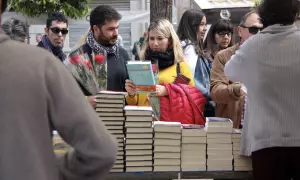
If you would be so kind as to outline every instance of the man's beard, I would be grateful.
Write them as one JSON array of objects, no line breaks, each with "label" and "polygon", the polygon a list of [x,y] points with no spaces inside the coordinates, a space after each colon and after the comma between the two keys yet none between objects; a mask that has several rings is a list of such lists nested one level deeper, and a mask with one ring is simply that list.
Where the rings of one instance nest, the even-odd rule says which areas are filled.
[{"label": "man's beard", "polygon": [[105,36],[99,35],[96,40],[97,40],[98,43],[104,45],[111,45],[111,46],[116,44],[118,39],[118,36],[107,37]]}]

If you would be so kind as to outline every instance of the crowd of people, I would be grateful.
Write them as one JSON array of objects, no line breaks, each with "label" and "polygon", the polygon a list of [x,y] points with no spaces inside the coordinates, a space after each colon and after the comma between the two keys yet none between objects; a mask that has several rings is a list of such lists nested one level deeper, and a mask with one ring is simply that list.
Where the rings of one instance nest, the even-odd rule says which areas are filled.
[{"label": "crowd of people", "polygon": [[[156,96],[160,97],[162,119],[194,124],[205,124],[205,117],[215,117],[231,118],[234,128],[243,129],[241,151],[242,155],[252,156],[254,179],[276,179],[281,180],[300,179],[300,156],[298,152],[300,145],[299,121],[300,113],[297,109],[300,102],[297,93],[300,88],[297,83],[300,70],[299,29],[294,24],[300,12],[300,2],[296,0],[263,0],[256,11],[251,11],[244,15],[236,28],[229,19],[218,19],[207,32],[207,16],[200,10],[190,9],[183,13],[177,31],[168,19],[158,19],[151,22],[148,29],[135,45],[132,51],[137,61],[149,60],[157,62],[159,71],[156,89]],[[41,179],[45,180],[72,179],[101,179],[114,164],[117,149],[115,141],[109,133],[94,111],[96,104],[96,97],[69,73],[63,62],[69,59],[62,50],[69,26],[67,18],[61,12],[53,12],[48,17],[45,27],[45,34],[37,39],[38,48],[27,45],[26,27],[22,21],[12,18],[2,23],[0,31],[1,76],[0,81],[0,107],[1,130],[0,143],[4,148],[0,148],[0,179]],[[107,90],[127,92],[126,105],[150,106],[149,97],[145,94],[138,94],[136,85],[129,79],[126,64],[131,59],[121,43],[118,28],[122,15],[110,6],[102,5],[92,10],[90,17],[90,30],[78,42],[77,47],[81,45],[91,60],[93,55],[103,51],[107,51]],[[52,132],[55,128],[67,143],[75,148],[56,160],[52,148]],[[0,0],[3,12],[7,4],[6,0]],[[236,42],[234,38],[235,27],[239,38]],[[178,77],[183,77],[184,81],[177,83]]]}]

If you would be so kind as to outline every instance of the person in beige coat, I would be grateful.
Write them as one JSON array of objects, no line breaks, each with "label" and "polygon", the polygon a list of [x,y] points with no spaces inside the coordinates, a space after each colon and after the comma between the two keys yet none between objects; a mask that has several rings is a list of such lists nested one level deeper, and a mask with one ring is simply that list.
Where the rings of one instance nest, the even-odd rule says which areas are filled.
[{"label": "person in beige coat", "polygon": [[[0,28],[0,131],[0,180],[98,180],[103,179],[115,162],[117,150],[115,139],[109,134],[101,120],[85,99],[75,80],[62,63],[51,53],[43,49],[12,40]],[[52,143],[52,130],[55,129],[65,141],[75,149],[59,157],[55,156]]]},{"label": "person in beige coat", "polygon": [[249,12],[243,17],[237,30],[240,37],[240,43],[236,45],[221,51],[215,56],[211,73],[211,80],[210,91],[212,99],[216,102],[216,116],[219,117],[230,118],[233,122],[234,128],[241,128],[243,116],[244,108],[244,98],[245,93],[242,89],[242,84],[239,82],[233,82],[229,80],[224,73],[224,69],[225,65],[229,60],[234,53],[238,50],[239,46],[243,43],[249,38],[257,33],[262,29],[262,25],[259,21],[259,16],[254,12]]}]

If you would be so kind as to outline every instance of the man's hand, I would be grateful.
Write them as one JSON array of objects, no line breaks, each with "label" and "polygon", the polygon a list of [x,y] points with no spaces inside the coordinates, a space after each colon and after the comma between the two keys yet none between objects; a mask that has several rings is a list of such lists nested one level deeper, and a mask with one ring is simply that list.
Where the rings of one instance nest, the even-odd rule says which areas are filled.
[{"label": "man's hand", "polygon": [[96,96],[87,96],[87,99],[90,105],[94,108],[96,108]]},{"label": "man's hand", "polygon": [[136,91],[136,85],[130,80],[127,79],[125,82],[125,88],[128,93],[128,94],[130,97],[134,97],[136,94],[137,89]]}]

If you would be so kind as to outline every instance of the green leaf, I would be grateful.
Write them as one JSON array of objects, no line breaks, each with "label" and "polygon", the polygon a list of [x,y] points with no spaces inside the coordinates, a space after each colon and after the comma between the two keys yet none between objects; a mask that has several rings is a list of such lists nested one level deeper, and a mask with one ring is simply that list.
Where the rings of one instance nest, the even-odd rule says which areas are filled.
[{"label": "green leaf", "polygon": [[74,19],[78,19],[83,17],[88,13],[90,9],[89,10],[88,4],[92,1],[90,0],[9,0],[9,4],[10,3],[12,8],[17,12],[24,14],[30,17],[37,17],[43,14],[48,13],[48,14],[52,12],[57,11],[61,12],[65,15],[69,17]]}]

